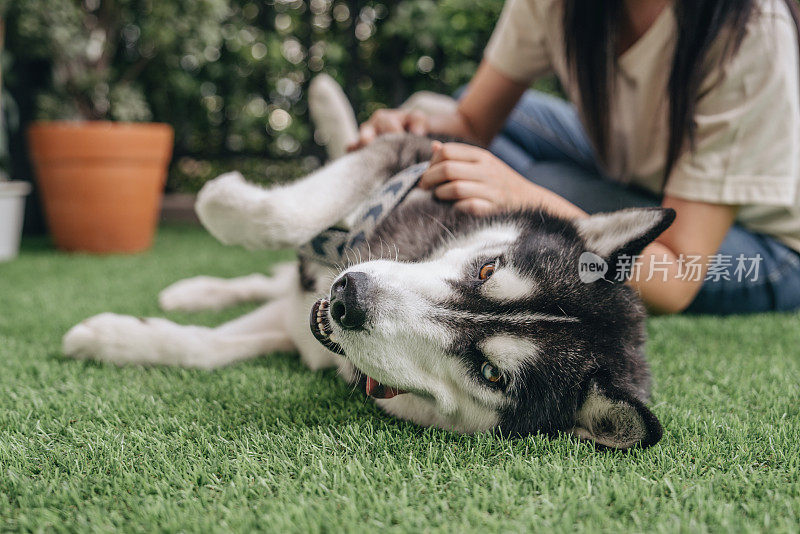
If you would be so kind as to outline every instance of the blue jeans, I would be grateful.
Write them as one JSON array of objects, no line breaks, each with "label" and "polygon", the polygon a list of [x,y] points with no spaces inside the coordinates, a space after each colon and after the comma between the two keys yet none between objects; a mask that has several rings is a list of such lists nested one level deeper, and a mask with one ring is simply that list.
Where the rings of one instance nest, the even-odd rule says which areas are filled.
[{"label": "blue jeans", "polygon": [[[490,146],[492,152],[529,180],[558,194],[591,214],[638,206],[658,206],[660,199],[648,191],[614,182],[603,176],[588,138],[572,105],[554,97],[534,91],[528,91],[513,111],[503,129]],[[720,315],[774,311],[788,311],[800,309],[800,254],[770,236],[754,233],[734,224],[725,238],[719,250],[718,272],[725,272],[728,276],[708,274],[693,304],[686,310],[690,313]],[[744,271],[736,272],[740,254]]]}]

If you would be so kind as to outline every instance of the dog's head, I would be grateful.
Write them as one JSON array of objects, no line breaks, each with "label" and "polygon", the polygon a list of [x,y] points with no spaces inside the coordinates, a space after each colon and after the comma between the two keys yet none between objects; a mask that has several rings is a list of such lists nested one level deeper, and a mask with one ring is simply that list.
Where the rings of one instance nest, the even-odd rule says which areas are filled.
[{"label": "dog's head", "polygon": [[516,435],[568,431],[608,447],[625,449],[634,446],[650,446],[661,438],[659,421],[643,404],[649,393],[649,372],[643,357],[645,312],[634,291],[622,283],[629,275],[631,259],[673,222],[674,211],[656,208],[626,210],[570,223],[541,212],[520,212],[470,222],[423,261],[413,263],[379,260],[357,264],[344,271],[332,285],[330,298],[317,301],[311,313],[312,332],[327,348],[345,355],[362,374],[365,390],[392,414],[424,424],[468,432],[493,429]]}]

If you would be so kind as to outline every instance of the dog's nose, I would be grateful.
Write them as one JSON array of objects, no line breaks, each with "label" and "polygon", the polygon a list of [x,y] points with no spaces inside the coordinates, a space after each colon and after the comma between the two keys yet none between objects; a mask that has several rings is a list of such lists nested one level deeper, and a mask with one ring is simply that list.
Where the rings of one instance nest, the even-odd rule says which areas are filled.
[{"label": "dog's nose", "polygon": [[366,321],[367,314],[364,300],[369,282],[368,276],[361,272],[349,272],[340,277],[332,286],[330,312],[333,320],[346,329],[354,329],[362,327]]}]

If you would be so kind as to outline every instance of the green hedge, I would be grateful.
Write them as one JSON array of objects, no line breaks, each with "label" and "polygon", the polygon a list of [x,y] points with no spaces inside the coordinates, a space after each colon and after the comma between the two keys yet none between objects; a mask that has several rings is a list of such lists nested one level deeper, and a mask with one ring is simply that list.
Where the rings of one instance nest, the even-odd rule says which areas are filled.
[{"label": "green hedge", "polygon": [[[75,92],[91,104],[93,98],[104,98],[109,118],[140,118],[171,123],[176,129],[176,156],[170,179],[172,189],[195,189],[220,169],[240,165],[255,169],[264,158],[276,160],[301,158],[301,164],[282,165],[281,176],[293,176],[307,168],[323,151],[314,143],[307,119],[306,87],[312,76],[325,71],[343,83],[362,120],[379,107],[398,104],[415,90],[426,89],[449,93],[470,80],[504,2],[500,0],[404,0],[393,2],[353,0],[114,0],[27,0],[10,4],[5,62],[9,92],[31,105],[21,105],[22,124],[33,118],[59,118],[76,115]],[[53,58],[67,51],[78,55],[96,39],[82,16],[101,18],[109,8],[122,18],[111,37],[118,41],[109,59],[108,72],[81,77],[77,88],[58,85],[64,74],[53,67]]]}]

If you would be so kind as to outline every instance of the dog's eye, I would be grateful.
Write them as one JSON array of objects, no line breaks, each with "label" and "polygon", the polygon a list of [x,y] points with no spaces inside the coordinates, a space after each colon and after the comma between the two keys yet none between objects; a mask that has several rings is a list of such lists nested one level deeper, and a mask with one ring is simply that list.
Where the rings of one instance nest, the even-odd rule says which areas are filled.
[{"label": "dog's eye", "polygon": [[501,381],[501,374],[499,370],[493,365],[488,361],[483,363],[481,370],[482,376],[488,381],[494,383]]},{"label": "dog's eye", "polygon": [[496,266],[494,261],[486,263],[482,266],[479,272],[479,280],[486,280],[491,277],[495,270]]}]

